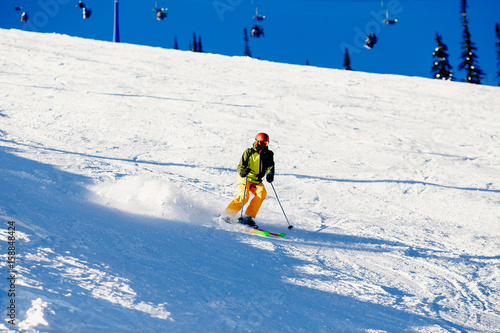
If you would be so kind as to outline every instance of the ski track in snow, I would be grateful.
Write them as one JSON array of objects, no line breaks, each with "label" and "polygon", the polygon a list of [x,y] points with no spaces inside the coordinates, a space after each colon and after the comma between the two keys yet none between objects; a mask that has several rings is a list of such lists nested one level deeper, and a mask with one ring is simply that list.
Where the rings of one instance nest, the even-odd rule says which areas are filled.
[{"label": "ski track in snow", "polygon": [[[188,331],[233,332],[500,332],[500,174],[498,133],[500,96],[498,88],[388,75],[377,75],[262,62],[253,59],[184,52],[123,44],[114,44],[56,35],[0,30],[0,250],[2,273],[7,276],[7,221],[15,221],[17,242],[17,328],[0,320],[0,331],[61,332],[184,332]],[[275,188],[294,228],[282,239],[243,234],[237,225],[220,224],[213,219],[235,195],[235,170],[242,151],[250,144],[255,133],[269,132],[277,166]],[[287,225],[271,187],[257,220],[262,228],[282,232]],[[1,290],[6,294],[8,288],[2,276]]]}]

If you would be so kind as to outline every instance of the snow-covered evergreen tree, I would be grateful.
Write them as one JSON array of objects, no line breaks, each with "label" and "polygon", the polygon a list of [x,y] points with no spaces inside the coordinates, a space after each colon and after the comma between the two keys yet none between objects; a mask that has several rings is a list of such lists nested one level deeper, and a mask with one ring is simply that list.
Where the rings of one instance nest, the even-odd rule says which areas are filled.
[{"label": "snow-covered evergreen tree", "polygon": [[344,64],[345,70],[352,70],[351,66],[351,62],[348,50],[346,47],[345,51],[344,60]]},{"label": "snow-covered evergreen tree", "polygon": [[467,4],[467,0],[461,0],[461,13],[463,17],[462,21],[464,28],[463,36],[464,40],[461,44],[462,44],[462,50],[461,57],[462,61],[459,65],[458,69],[461,70],[466,69],[466,76],[463,81],[476,84],[481,84],[480,80],[484,74],[479,67],[477,58],[478,58],[475,52],[477,49],[472,41],[468,26],[468,18],[466,12]]},{"label": "snow-covered evergreen tree", "polygon": [[452,72],[452,67],[449,63],[449,56],[447,52],[448,48],[442,41],[442,36],[436,32],[436,36],[435,40],[437,45],[433,53],[433,57],[434,61],[431,70],[432,75],[433,73],[433,78],[437,79],[446,80],[454,80]]}]

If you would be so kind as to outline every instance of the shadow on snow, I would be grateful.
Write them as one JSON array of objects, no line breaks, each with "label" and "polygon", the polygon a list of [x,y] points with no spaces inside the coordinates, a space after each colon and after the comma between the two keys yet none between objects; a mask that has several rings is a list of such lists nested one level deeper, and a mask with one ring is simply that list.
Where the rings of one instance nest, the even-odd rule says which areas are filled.
[{"label": "shadow on snow", "polygon": [[[407,313],[397,309],[284,282],[285,277],[298,277],[294,267],[304,264],[302,260],[251,246],[241,240],[259,240],[253,236],[174,221],[125,213],[92,203],[87,198],[92,179],[62,171],[52,166],[16,156],[14,149],[0,147],[0,158],[3,168],[0,179],[0,213],[4,221],[15,219],[18,232],[27,234],[29,240],[19,240],[18,267],[23,267],[25,284],[18,287],[19,320],[24,319],[31,300],[40,298],[49,303],[43,317],[50,324],[42,330],[57,332],[70,328],[74,332],[119,332],[160,331],[179,332],[203,330],[214,332],[239,331],[271,331],[358,332],[374,329],[397,333],[415,326],[437,325],[465,332],[465,328],[446,321]],[[336,241],[355,244],[383,242],[346,236]]]},{"label": "shadow on snow", "polygon": [[[445,185],[429,182],[409,180],[393,180],[389,179],[375,180],[365,180],[343,179],[330,178],[296,174],[279,174],[283,176],[291,176],[300,179],[308,179],[344,183],[354,183],[365,184],[378,183],[418,185],[433,186],[448,189],[479,192],[500,193],[500,190],[485,188],[463,187]],[[196,165],[149,161],[143,161],[136,159],[114,158],[96,155],[86,154],[74,152],[53,148],[49,148],[33,145],[20,143],[9,140],[1,139],[0,140],[1,141],[11,144],[61,153],[105,160],[113,160],[138,164],[154,165],[161,166],[176,166],[194,168],[199,168],[202,166]],[[232,172],[236,172],[236,169],[217,167],[204,167],[210,169]]]}]

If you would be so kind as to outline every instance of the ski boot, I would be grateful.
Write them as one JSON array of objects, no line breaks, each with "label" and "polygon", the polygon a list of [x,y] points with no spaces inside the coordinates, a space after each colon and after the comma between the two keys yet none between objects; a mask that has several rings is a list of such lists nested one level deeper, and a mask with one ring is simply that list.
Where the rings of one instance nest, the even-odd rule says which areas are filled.
[{"label": "ski boot", "polygon": [[239,218],[239,222],[243,224],[247,225],[253,228],[257,229],[258,227],[255,222],[253,218],[250,216],[246,215],[245,217],[241,218]]}]

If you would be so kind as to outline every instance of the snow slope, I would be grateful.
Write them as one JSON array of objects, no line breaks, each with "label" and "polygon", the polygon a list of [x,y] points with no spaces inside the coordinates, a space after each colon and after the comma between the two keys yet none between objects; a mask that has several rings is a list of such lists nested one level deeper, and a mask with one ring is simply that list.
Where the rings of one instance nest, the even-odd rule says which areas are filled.
[{"label": "snow slope", "polygon": [[[496,88],[390,75],[377,75],[266,62],[247,58],[203,54],[0,29],[0,229],[2,332],[496,332],[500,331],[500,111],[500,90]],[[277,165],[275,188],[294,229],[290,232],[271,187],[257,220],[267,230],[289,233],[285,239],[265,238],[246,234],[212,220],[235,195],[235,170],[240,157],[258,132],[269,133]],[[16,225],[16,326],[8,323],[8,228],[10,220]]]}]

